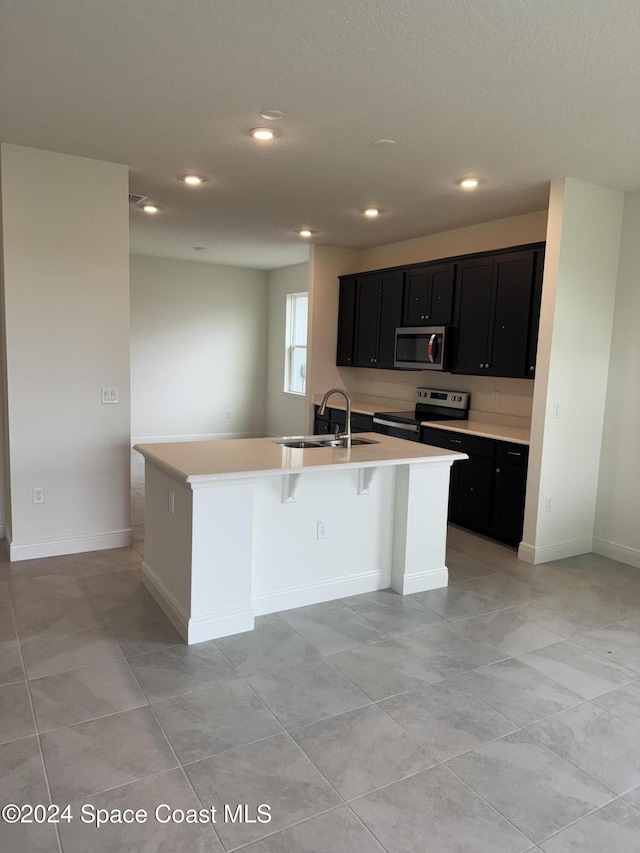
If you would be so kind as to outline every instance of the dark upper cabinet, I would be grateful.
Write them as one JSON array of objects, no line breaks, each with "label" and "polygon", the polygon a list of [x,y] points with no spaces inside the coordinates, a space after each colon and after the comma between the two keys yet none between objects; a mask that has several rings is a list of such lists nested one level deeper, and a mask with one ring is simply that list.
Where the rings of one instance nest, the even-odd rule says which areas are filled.
[{"label": "dark upper cabinet", "polygon": [[451,323],[452,319],[455,264],[432,265],[407,270],[405,277],[405,299],[403,319],[403,325],[408,327],[426,325],[446,325]]},{"label": "dark upper cabinet", "polygon": [[534,379],[535,375],[538,335],[541,305],[545,250],[543,246],[534,251],[533,291],[529,324],[528,339],[527,366],[527,377]]},{"label": "dark upper cabinet", "polygon": [[403,272],[391,272],[357,277],[356,296],[355,342],[353,365],[361,367],[393,368],[394,355],[395,329],[401,324],[403,291]]},{"label": "dark upper cabinet", "polygon": [[356,280],[356,276],[342,278],[340,282],[337,352],[336,364],[340,366],[349,366],[353,365],[355,334]]},{"label": "dark upper cabinet", "polygon": [[458,265],[456,318],[457,332],[457,348],[452,372],[459,373],[520,378],[529,376],[529,352],[531,315],[534,290],[535,253],[532,249],[520,252],[506,253],[462,262]]}]

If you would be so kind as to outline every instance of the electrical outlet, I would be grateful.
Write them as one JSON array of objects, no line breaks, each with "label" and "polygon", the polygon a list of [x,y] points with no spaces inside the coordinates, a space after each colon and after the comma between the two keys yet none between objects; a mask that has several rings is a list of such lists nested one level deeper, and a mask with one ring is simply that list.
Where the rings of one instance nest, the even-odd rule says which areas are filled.
[{"label": "electrical outlet", "polygon": [[168,490],[168,508],[170,513],[173,514],[175,513],[175,494],[173,490]]},{"label": "electrical outlet", "polygon": [[227,410],[226,414],[226,418],[229,419],[233,418],[232,417],[232,412],[231,410]]},{"label": "electrical outlet", "polygon": [[494,390],[492,400],[493,398],[493,403],[496,404],[500,402],[500,391],[495,391]]},{"label": "electrical outlet", "polygon": [[45,492],[44,487],[33,487],[32,492],[32,496],[33,504],[43,504],[45,501]]},{"label": "electrical outlet", "polygon": [[407,386],[406,383],[403,382],[402,385],[402,393],[406,393]]},{"label": "electrical outlet", "polygon": [[547,496],[545,500],[545,512],[551,512],[552,510],[552,498],[548,496]]},{"label": "electrical outlet", "polygon": [[561,409],[560,404],[556,403],[554,403],[553,410],[553,418],[556,419],[560,419],[561,415]]},{"label": "electrical outlet", "polygon": [[317,540],[328,539],[328,522],[321,520],[317,520]]}]

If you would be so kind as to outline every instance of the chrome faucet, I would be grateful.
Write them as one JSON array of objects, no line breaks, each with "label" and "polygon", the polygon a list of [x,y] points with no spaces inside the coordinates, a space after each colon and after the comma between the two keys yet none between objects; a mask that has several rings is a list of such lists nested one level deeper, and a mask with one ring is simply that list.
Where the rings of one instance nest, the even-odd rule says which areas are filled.
[{"label": "chrome faucet", "polygon": [[318,414],[323,415],[325,411],[328,399],[334,394],[341,394],[345,398],[347,407],[346,414],[345,432],[336,434],[336,438],[342,440],[342,447],[351,448],[352,439],[351,424],[351,413],[352,401],[349,393],[342,389],[338,388],[333,388],[326,392],[323,398]]}]

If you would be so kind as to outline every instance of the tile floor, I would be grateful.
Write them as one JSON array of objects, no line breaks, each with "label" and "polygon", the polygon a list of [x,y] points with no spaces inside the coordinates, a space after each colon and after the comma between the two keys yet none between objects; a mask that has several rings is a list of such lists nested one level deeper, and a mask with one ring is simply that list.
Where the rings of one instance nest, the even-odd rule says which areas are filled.
[{"label": "tile floor", "polygon": [[[13,825],[0,822],[0,849],[9,853],[48,851],[246,851],[250,853],[515,853],[528,850],[550,853],[625,853],[640,850],[640,571],[590,554],[534,568],[518,561],[515,551],[452,527],[449,537],[450,588],[404,597],[384,591],[258,618],[255,632],[187,648],[139,582],[144,491],[140,464],[134,467],[133,519],[136,543],[129,549],[0,565],[0,800],[4,803],[71,804],[72,822]],[[218,806],[217,823],[157,822],[152,815],[159,803],[184,811]],[[97,809],[147,809],[147,823],[91,825]],[[223,805],[247,804],[252,818],[259,803],[271,806],[270,823],[224,822]]]}]

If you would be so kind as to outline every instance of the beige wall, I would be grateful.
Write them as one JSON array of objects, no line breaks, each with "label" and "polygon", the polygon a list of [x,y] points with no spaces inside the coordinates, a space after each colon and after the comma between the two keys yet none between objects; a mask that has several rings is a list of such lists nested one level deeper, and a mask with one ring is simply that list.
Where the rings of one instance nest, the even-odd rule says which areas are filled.
[{"label": "beige wall", "polygon": [[592,551],[599,467],[624,197],[620,192],[568,179],[552,183],[532,422],[532,432],[527,489],[527,503],[521,556],[533,563]]},{"label": "beige wall", "polygon": [[594,550],[640,568],[640,293],[640,191],[626,195],[624,210],[609,372],[598,489]]},{"label": "beige wall", "polygon": [[286,348],[286,303],[288,294],[306,292],[308,288],[309,272],[309,263],[305,263],[268,271],[268,324],[266,434],[274,436],[303,434],[305,427],[305,400],[303,396],[290,394],[284,391],[284,376]]},{"label": "beige wall", "polygon": [[[4,144],[1,148],[5,338],[7,419],[8,491],[11,500],[9,537],[12,560],[118,546],[129,542],[129,421],[128,169],[124,166]],[[101,387],[118,387],[120,404],[101,405]],[[32,488],[45,488],[45,504],[33,505]]]},{"label": "beige wall", "polygon": [[131,260],[131,338],[132,434],[134,441],[171,440],[260,435],[264,432],[266,393],[267,301],[267,273],[259,270],[132,255]]}]

